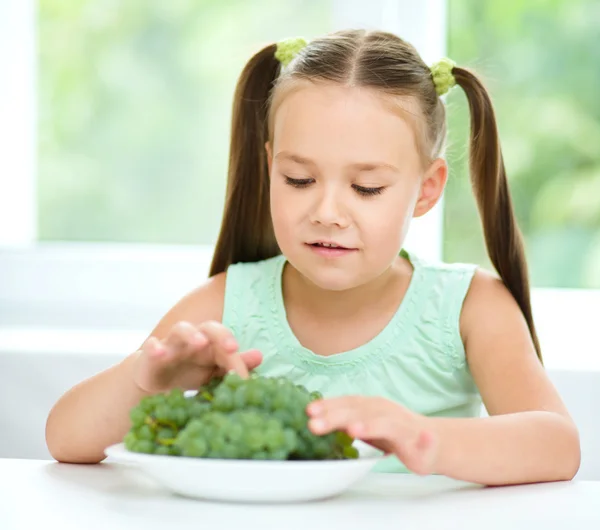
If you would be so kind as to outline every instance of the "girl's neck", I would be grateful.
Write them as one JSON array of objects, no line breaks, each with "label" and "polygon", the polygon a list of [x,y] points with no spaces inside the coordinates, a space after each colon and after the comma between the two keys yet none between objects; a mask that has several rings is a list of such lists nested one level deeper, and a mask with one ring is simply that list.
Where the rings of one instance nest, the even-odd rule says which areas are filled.
[{"label": "girl's neck", "polygon": [[314,316],[334,318],[343,318],[357,315],[361,308],[369,308],[376,304],[399,303],[398,294],[406,291],[412,275],[412,267],[409,262],[399,257],[378,277],[368,283],[354,288],[341,291],[335,291],[323,289],[317,286],[297,271],[290,263],[286,262],[283,272],[283,296],[287,306],[292,303],[295,307],[308,311]]}]

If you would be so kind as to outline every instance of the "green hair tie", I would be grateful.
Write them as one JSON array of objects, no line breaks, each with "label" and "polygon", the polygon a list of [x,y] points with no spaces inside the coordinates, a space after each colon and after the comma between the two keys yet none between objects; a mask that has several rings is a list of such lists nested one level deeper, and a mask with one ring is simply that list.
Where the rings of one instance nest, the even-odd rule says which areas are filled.
[{"label": "green hair tie", "polygon": [[447,58],[443,58],[431,66],[431,71],[437,94],[441,96],[447,93],[456,83],[456,81],[452,71],[456,64],[455,62]]},{"label": "green hair tie", "polygon": [[307,45],[307,41],[301,37],[296,37],[283,40],[277,43],[277,49],[275,53],[275,58],[285,67],[292,61],[299,51],[300,51]]}]

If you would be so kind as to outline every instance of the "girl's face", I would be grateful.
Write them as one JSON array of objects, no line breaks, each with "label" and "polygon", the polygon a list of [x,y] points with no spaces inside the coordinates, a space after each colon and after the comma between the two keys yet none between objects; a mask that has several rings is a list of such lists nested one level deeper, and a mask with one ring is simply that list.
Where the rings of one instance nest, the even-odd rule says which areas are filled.
[{"label": "girl's face", "polygon": [[[330,290],[342,290],[358,286],[376,278],[388,269],[399,253],[413,216],[421,215],[432,207],[442,192],[446,176],[446,166],[442,160],[436,160],[426,172],[423,168],[412,126],[370,89],[331,85],[309,85],[293,91],[283,99],[276,112],[273,123],[273,143],[266,146],[269,160],[271,212],[275,233],[280,249],[292,266],[317,286]],[[402,108],[409,112],[415,112],[406,100]]]}]

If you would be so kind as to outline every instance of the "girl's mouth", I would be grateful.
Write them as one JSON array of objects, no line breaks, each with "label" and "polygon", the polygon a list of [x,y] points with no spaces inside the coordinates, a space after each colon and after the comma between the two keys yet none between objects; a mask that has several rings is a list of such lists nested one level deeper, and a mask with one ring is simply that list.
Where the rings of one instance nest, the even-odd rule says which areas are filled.
[{"label": "girl's mouth", "polygon": [[335,243],[319,242],[306,244],[310,247],[312,251],[321,256],[331,258],[345,256],[350,254],[356,251],[358,249],[344,247]]}]

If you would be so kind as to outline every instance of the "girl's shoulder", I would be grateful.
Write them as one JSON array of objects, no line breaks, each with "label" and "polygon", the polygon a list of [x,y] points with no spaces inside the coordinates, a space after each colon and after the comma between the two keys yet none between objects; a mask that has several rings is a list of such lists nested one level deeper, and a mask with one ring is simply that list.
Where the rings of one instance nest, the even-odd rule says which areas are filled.
[{"label": "girl's shoulder", "polygon": [[422,282],[428,295],[429,304],[437,303],[445,319],[453,320],[463,344],[474,343],[481,335],[492,336],[497,328],[505,323],[516,334],[527,327],[522,313],[514,297],[502,281],[498,274],[473,263],[449,263],[440,261],[420,259],[410,255],[416,269],[421,269]]},{"label": "girl's shoulder", "polygon": [[451,309],[460,310],[471,288],[474,278],[479,275],[479,266],[473,263],[457,262],[446,262],[441,260],[422,257],[402,249],[401,256],[413,266],[413,281],[421,299],[440,307],[446,315]]},{"label": "girl's shoulder", "polygon": [[160,340],[166,337],[174,325],[180,322],[199,323],[209,321],[221,322],[223,313],[226,285],[226,273],[220,273],[210,278],[202,284],[186,293],[163,315],[150,334]]}]

